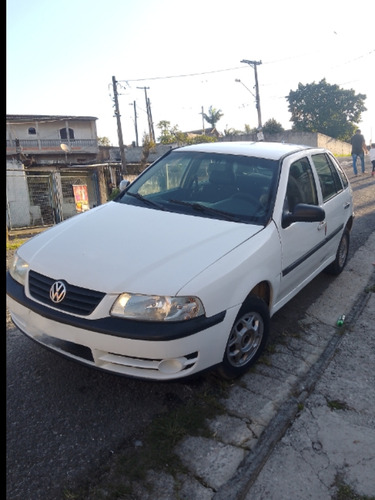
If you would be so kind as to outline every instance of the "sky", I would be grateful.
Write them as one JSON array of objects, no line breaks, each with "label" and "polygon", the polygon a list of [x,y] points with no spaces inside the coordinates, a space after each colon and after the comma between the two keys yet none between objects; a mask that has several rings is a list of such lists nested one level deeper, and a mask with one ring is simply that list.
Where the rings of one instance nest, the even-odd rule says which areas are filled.
[{"label": "sky", "polygon": [[375,140],[375,46],[373,13],[347,0],[315,0],[309,3],[293,0],[258,2],[251,0],[79,0],[59,2],[48,0],[7,0],[6,41],[6,114],[67,115],[96,117],[98,137],[107,137],[114,146],[118,145],[117,123],[114,112],[113,76],[117,82],[118,99],[124,145],[128,145],[136,140],[136,123],[140,145],[143,136],[148,130],[145,90],[149,99],[156,138],[160,137],[159,122],[166,121],[184,132],[203,127],[202,111],[207,114],[210,106],[224,114],[216,126],[220,132],[230,128],[244,130],[246,125],[257,128],[258,118],[255,102],[255,81],[254,68],[242,60],[259,62],[257,67],[262,124],[273,118],[287,130],[292,127],[286,96],[301,84],[319,83],[324,77],[328,83],[366,95],[366,109],[359,125],[367,144]]}]

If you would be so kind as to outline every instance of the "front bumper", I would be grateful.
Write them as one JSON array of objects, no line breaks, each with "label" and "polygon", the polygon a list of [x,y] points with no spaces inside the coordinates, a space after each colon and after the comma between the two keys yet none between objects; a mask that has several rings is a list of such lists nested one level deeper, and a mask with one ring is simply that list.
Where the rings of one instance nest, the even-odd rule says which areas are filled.
[{"label": "front bumper", "polygon": [[69,358],[90,366],[114,373],[143,379],[168,380],[186,377],[219,364],[222,360],[229,332],[237,310],[232,310],[218,314],[209,319],[204,317],[184,322],[172,323],[151,323],[126,320],[111,317],[92,319],[73,316],[53,309],[36,302],[25,296],[23,287],[8,276],[7,283],[8,305],[14,324],[26,335],[44,346]]}]

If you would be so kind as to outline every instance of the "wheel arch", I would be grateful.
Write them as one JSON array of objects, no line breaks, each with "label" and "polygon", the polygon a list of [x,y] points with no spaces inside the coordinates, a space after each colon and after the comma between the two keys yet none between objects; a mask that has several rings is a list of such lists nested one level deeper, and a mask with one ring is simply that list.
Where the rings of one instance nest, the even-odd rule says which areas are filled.
[{"label": "wheel arch", "polygon": [[255,285],[249,293],[245,300],[245,301],[251,297],[256,297],[262,299],[265,303],[267,306],[269,310],[270,308],[271,300],[272,296],[272,292],[270,283],[267,281],[263,281]]},{"label": "wheel arch", "polygon": [[345,228],[348,229],[349,232],[351,232],[353,225],[354,220],[354,216],[352,215],[351,215],[346,224]]}]

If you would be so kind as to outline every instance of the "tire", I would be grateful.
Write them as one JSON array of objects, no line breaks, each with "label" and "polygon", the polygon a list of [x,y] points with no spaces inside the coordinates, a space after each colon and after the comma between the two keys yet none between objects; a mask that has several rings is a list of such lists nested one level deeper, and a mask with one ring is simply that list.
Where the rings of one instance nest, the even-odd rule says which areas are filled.
[{"label": "tire", "polygon": [[350,239],[350,233],[348,229],[345,229],[342,236],[337,250],[335,260],[324,270],[329,274],[337,276],[342,272],[345,267],[347,260],[349,251]]},{"label": "tire", "polygon": [[220,375],[224,378],[228,380],[236,378],[244,374],[254,364],[261,354],[264,349],[268,339],[270,326],[270,319],[268,307],[261,299],[255,297],[251,297],[245,301],[240,310],[232,327],[226,347],[223,360],[218,370]]}]

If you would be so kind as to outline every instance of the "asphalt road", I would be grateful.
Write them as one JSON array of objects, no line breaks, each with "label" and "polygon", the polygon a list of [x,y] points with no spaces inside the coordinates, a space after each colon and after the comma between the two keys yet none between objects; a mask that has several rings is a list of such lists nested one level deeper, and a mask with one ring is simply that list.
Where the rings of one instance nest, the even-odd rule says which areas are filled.
[{"label": "asphalt road", "polygon": [[[36,345],[7,322],[6,362],[7,394],[7,477],[6,499],[11,500],[56,500],[64,498],[64,491],[90,480],[108,462],[112,455],[123,448],[127,443],[141,440],[146,427],[156,416],[169,410],[178,402],[186,402],[193,397],[196,390],[214,383],[212,378],[203,376],[195,381],[187,383],[159,383],[138,381],[96,371],[67,360]],[[353,178],[350,159],[345,159],[342,163],[351,180],[354,196],[356,218],[351,241],[350,257],[366,240],[375,229],[375,179],[369,175]],[[272,318],[272,337],[293,326],[298,318],[302,318],[309,304],[319,296],[333,277],[322,274]]]}]

